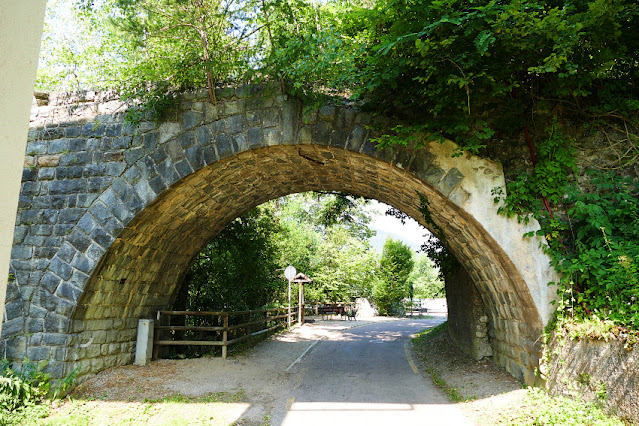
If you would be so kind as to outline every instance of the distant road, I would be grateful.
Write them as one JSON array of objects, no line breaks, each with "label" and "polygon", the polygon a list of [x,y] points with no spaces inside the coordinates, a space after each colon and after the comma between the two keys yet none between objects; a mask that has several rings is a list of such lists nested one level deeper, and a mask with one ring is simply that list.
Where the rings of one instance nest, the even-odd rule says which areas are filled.
[{"label": "distant road", "polygon": [[298,376],[295,387],[281,401],[286,408],[275,408],[271,420],[273,425],[297,426],[302,425],[441,425],[453,426],[472,424],[456,405],[449,403],[446,397],[431,383],[430,379],[416,373],[407,351],[410,335],[429,327],[441,323],[444,319],[422,319],[381,322],[333,333],[327,338],[314,345],[308,353],[291,367],[290,371]]}]

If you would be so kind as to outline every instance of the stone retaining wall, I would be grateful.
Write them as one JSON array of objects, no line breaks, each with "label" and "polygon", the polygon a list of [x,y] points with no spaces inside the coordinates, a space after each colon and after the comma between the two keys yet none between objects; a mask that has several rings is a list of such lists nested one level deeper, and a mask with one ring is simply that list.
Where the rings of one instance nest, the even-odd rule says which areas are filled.
[{"label": "stone retaining wall", "polygon": [[633,424],[639,424],[639,351],[612,336],[610,341],[585,339],[574,340],[565,335],[565,331],[554,334],[545,351],[545,356],[540,368],[548,390],[555,395],[563,395],[601,404],[607,411],[618,415]]}]

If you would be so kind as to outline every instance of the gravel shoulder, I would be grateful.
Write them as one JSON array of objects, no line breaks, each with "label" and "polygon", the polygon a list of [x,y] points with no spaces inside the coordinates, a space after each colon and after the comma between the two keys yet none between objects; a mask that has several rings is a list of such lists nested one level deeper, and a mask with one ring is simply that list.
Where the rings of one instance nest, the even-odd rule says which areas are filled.
[{"label": "gravel shoulder", "polygon": [[447,387],[454,389],[464,402],[460,402],[465,415],[478,425],[485,425],[502,424],[505,419],[512,418],[525,401],[526,391],[520,382],[506,372],[500,369],[489,359],[477,361],[461,352],[451,340],[447,332],[443,332],[429,340],[427,345],[418,349],[414,348],[414,354],[421,371],[433,372],[444,381]]}]

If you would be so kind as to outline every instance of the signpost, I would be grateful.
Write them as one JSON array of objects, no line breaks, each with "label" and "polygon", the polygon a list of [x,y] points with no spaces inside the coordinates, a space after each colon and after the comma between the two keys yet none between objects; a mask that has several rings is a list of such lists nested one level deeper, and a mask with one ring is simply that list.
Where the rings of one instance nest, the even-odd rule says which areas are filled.
[{"label": "signpost", "polygon": [[285,276],[288,280],[288,327],[290,330],[291,324],[291,283],[292,281],[295,277],[297,272],[295,267],[291,266],[288,266],[285,270]]},{"label": "signpost", "polygon": [[314,281],[304,274],[300,272],[295,277],[292,281],[299,283],[299,287],[298,314],[298,322],[300,325],[304,324],[304,284],[313,282]]}]

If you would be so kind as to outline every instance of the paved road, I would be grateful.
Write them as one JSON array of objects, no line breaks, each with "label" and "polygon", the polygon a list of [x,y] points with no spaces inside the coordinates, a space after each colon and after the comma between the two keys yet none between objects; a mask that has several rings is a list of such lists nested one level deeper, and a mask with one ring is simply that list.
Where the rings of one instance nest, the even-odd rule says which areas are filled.
[{"label": "paved road", "polygon": [[295,375],[295,387],[280,401],[287,408],[273,411],[272,425],[296,426],[301,425],[438,425],[470,425],[457,406],[448,402],[446,397],[431,383],[430,379],[415,372],[406,349],[410,335],[441,322],[440,320],[421,320],[384,321],[335,333],[314,345],[311,350],[289,370]]}]

